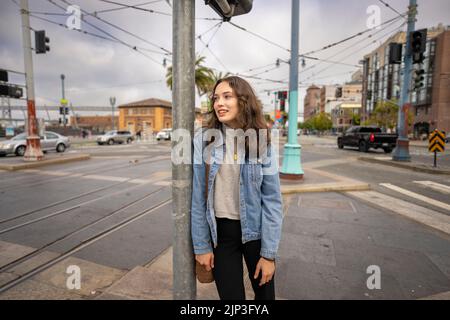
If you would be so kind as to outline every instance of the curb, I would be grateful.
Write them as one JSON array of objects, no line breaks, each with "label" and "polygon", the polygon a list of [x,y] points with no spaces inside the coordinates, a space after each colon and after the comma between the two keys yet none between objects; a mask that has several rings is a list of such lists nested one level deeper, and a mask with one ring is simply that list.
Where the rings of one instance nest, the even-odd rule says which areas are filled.
[{"label": "curb", "polygon": [[440,169],[435,169],[424,167],[419,166],[412,164],[399,162],[395,162],[390,160],[384,160],[375,158],[361,157],[356,158],[361,161],[370,162],[389,166],[402,168],[420,172],[435,174],[450,175],[450,170]]},{"label": "curb", "polygon": [[307,193],[320,192],[337,192],[358,191],[364,191],[371,190],[370,185],[365,183],[355,183],[351,184],[341,183],[325,183],[323,184],[310,185],[300,186],[281,186],[281,193],[284,194]]},{"label": "curb", "polygon": [[80,154],[73,156],[62,156],[57,158],[49,159],[45,159],[41,161],[35,162],[29,162],[14,164],[0,164],[0,170],[16,171],[19,170],[41,167],[52,164],[58,164],[65,163],[90,159],[90,154]]}]

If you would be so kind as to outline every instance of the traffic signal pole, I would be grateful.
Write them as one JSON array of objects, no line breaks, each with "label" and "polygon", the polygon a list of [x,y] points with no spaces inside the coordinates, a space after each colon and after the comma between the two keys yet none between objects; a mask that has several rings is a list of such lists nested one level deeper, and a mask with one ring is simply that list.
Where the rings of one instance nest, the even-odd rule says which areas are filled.
[{"label": "traffic signal pole", "polygon": [[[67,136],[66,119],[66,106],[63,102],[62,104],[63,110],[63,130],[64,136]],[[65,88],[64,84],[65,76],[64,74],[61,74],[61,78],[62,92],[62,101],[65,101]]]},{"label": "traffic signal pole", "polygon": [[40,139],[38,131],[38,125],[36,117],[35,98],[34,84],[33,67],[31,42],[28,0],[20,0],[21,12],[23,45],[24,60],[27,95],[27,111],[28,115],[27,120],[27,145],[24,157],[24,161],[38,161],[44,158],[40,143]]},{"label": "traffic signal pole", "polygon": [[297,132],[298,128],[298,72],[299,50],[299,20],[300,0],[292,0],[291,45],[290,73],[289,96],[289,115],[288,142],[284,147],[283,165],[280,174],[281,179],[298,180],[303,178],[304,173],[301,164],[301,146],[298,142]]},{"label": "traffic signal pole", "polygon": [[[178,0],[173,2],[173,25],[172,29],[173,35],[173,85],[172,98],[173,104],[172,113],[174,133],[179,129],[190,132],[193,137],[194,126],[195,84],[195,0]],[[192,184],[192,164],[186,163],[175,164],[172,160],[172,216],[174,229],[173,248],[173,298],[177,300],[191,300],[196,299],[196,284],[193,249],[190,229]]]},{"label": "traffic signal pole", "polygon": [[410,91],[412,75],[412,63],[411,40],[410,35],[415,29],[415,21],[417,13],[417,0],[410,0],[408,16],[408,23],[406,39],[406,46],[404,64],[405,64],[403,78],[403,85],[401,93],[401,97],[400,106],[398,114],[398,122],[397,126],[398,130],[398,137],[396,147],[393,153],[392,161],[410,161],[408,131],[409,124],[408,123],[408,113],[410,106]]}]

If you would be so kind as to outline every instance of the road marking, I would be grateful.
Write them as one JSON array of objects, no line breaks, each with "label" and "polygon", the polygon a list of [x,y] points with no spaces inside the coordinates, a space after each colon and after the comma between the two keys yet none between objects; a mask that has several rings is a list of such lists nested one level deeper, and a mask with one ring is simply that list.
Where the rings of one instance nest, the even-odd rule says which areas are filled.
[{"label": "road marking", "polygon": [[416,193],[410,191],[388,183],[380,183],[381,186],[388,188],[395,191],[406,195],[432,205],[446,210],[450,212],[450,205],[433,199],[428,197],[426,197]]},{"label": "road marking", "polygon": [[441,184],[431,181],[413,181],[414,183],[422,185],[445,194],[450,194],[450,186],[445,185]]},{"label": "road marking", "polygon": [[450,216],[448,216],[430,209],[425,208],[400,199],[396,198],[374,191],[354,191],[346,193],[349,195],[359,199],[396,213],[413,220],[448,234],[450,234]]},{"label": "road marking", "polygon": [[354,213],[357,213],[356,207],[354,205],[352,201],[349,201],[350,204]]},{"label": "road marking", "polygon": [[357,161],[357,157],[348,157],[350,158],[340,159],[327,159],[316,161],[307,162],[303,164],[303,168],[313,169],[327,166],[343,164],[348,164],[348,163]]},{"label": "road marking", "polygon": [[153,185],[160,186],[170,186],[172,184],[171,181],[159,181],[152,184],[155,184]]},{"label": "road marking", "polygon": [[112,181],[123,182],[129,179],[129,178],[118,177],[110,176],[92,175],[87,175],[82,177],[84,179],[92,179],[99,180]]}]

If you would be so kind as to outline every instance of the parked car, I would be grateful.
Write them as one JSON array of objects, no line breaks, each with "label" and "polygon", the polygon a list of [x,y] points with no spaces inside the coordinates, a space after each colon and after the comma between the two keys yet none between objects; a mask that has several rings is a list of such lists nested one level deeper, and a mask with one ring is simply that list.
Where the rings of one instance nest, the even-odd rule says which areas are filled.
[{"label": "parked car", "polygon": [[391,153],[394,148],[395,148],[397,140],[397,134],[382,133],[381,129],[377,127],[366,126],[354,126],[349,128],[345,133],[337,138],[337,143],[339,148],[342,149],[346,146],[358,147],[360,152],[368,152],[370,148],[379,149],[383,149],[385,153]]},{"label": "parked car", "polygon": [[[49,131],[45,131],[44,136],[40,137],[41,150],[44,152],[50,151],[63,152],[70,147],[70,140],[69,138],[54,132]],[[22,132],[21,134],[17,135],[9,140],[2,141],[0,144],[0,156],[5,156],[9,154],[15,154],[18,156],[23,156],[25,153],[27,144],[26,140],[27,134]]]},{"label": "parked car", "polygon": [[156,138],[158,141],[162,139],[165,140],[170,140],[171,138],[172,129],[170,128],[165,128],[167,129],[163,129],[157,133]]},{"label": "parked car", "polygon": [[116,143],[121,143],[119,144],[125,143],[129,144],[130,143],[134,140],[134,138],[133,134],[129,131],[112,130],[98,137],[97,140],[98,145],[109,144],[107,145],[112,145]]}]

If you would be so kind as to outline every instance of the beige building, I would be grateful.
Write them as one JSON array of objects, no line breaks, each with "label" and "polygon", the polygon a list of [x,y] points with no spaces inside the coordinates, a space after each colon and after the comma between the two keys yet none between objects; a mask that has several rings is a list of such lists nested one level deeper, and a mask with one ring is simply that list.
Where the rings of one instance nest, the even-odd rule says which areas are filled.
[{"label": "beige building", "polygon": [[[157,132],[163,129],[173,127],[172,116],[172,103],[168,101],[154,98],[147,99],[118,106],[119,112],[119,130],[128,130],[134,133],[141,131]],[[196,127],[202,124],[203,116],[200,108],[195,108],[194,126]]]},{"label": "beige building", "polygon": [[[419,92],[410,92],[410,99],[415,117],[414,123],[410,129],[410,133],[417,137],[424,135],[437,128],[446,132],[450,131],[450,86],[449,82],[450,66],[450,28],[439,25],[437,28],[428,28],[428,37],[423,68],[426,72],[424,86]],[[362,115],[362,120],[368,119],[379,101],[384,100],[400,100],[402,81],[403,64],[389,64],[389,43],[403,43],[403,54],[406,49],[406,32],[399,32],[391,37],[377,49],[364,57]]]},{"label": "beige building", "polygon": [[331,113],[332,107],[336,105],[336,99],[337,101],[336,95],[337,85],[326,85],[321,88],[320,93],[320,105],[319,109],[321,113],[322,112]]},{"label": "beige building", "polygon": [[360,115],[361,109],[361,103],[348,101],[349,102],[342,102],[334,108],[331,114],[333,125],[334,130],[338,132],[343,132],[356,123],[353,122],[354,116]]},{"label": "beige building", "polygon": [[159,131],[164,128],[172,128],[172,106],[171,102],[159,99],[152,98],[118,106],[119,112],[119,130],[128,130],[134,133],[145,130]]}]

